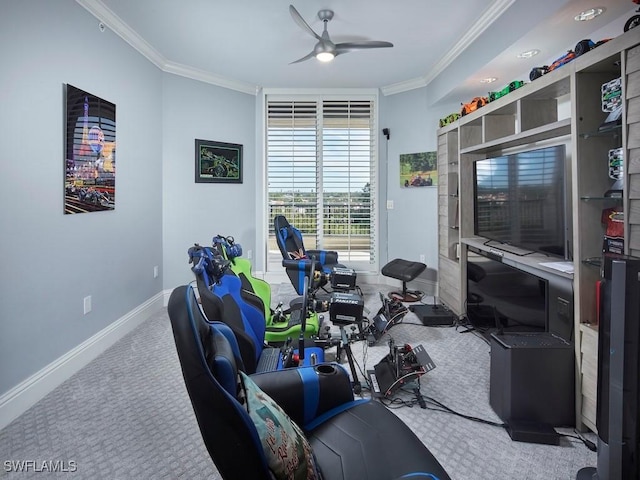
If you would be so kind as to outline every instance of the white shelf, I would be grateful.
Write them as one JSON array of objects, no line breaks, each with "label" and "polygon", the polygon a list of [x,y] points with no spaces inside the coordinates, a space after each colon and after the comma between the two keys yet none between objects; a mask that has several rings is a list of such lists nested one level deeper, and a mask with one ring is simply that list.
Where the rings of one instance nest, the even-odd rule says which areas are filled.
[{"label": "white shelf", "polygon": [[522,132],[477,145],[461,149],[460,154],[476,154],[492,152],[517,146],[546,140],[566,136],[571,134],[571,119],[567,118],[550,124],[545,125]]}]

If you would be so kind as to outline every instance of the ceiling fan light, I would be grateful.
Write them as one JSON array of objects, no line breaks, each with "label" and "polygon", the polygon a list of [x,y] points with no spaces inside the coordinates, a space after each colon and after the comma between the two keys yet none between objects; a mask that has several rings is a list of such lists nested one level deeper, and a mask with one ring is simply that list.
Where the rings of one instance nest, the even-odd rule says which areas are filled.
[{"label": "ceiling fan light", "polygon": [[335,56],[332,52],[320,52],[316,54],[316,59],[322,62],[328,62],[333,60]]},{"label": "ceiling fan light", "polygon": [[605,11],[605,7],[595,7],[597,8],[592,8],[581,12],[573,18],[577,21],[586,21],[591,20],[601,14]]}]

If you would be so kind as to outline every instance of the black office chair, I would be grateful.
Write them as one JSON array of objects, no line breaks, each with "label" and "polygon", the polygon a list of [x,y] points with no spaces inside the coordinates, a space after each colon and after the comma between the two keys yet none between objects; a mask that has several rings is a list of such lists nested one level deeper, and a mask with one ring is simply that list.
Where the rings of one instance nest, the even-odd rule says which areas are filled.
[{"label": "black office chair", "polygon": [[[204,319],[191,286],[180,286],[172,292],[168,307],[175,342],[186,386],[205,445],[220,474],[226,479],[281,479],[279,457],[271,455],[272,447],[294,448],[286,458],[294,461],[284,467],[302,469],[295,478],[313,479],[318,471],[325,480],[378,479],[415,479],[448,480],[448,474],[415,434],[395,415],[380,403],[366,400],[354,400],[348,377],[340,365],[326,364],[247,376],[238,367],[232,343],[233,335],[225,336],[216,325]],[[280,431],[289,431],[284,441],[277,445]]]}]

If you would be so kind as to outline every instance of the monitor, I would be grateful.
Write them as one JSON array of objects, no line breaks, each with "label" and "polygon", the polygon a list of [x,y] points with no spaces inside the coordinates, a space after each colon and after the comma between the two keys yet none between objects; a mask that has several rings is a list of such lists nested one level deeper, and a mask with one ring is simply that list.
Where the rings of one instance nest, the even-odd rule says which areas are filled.
[{"label": "monitor", "polygon": [[557,145],[478,160],[474,164],[474,234],[502,244],[510,245],[534,252],[540,252],[568,259],[568,251],[566,185],[566,158],[564,145]]}]

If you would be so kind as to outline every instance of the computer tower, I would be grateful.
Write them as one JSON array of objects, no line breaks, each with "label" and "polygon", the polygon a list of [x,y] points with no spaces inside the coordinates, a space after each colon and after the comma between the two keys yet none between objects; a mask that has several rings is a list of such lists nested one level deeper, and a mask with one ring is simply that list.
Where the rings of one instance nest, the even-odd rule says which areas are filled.
[{"label": "computer tower", "polygon": [[639,393],[640,351],[640,258],[617,255],[604,255],[598,347],[598,378],[596,424],[598,435],[597,478],[602,480],[633,479],[640,478],[639,444],[640,440],[639,430],[640,424],[638,416],[640,397]]}]

